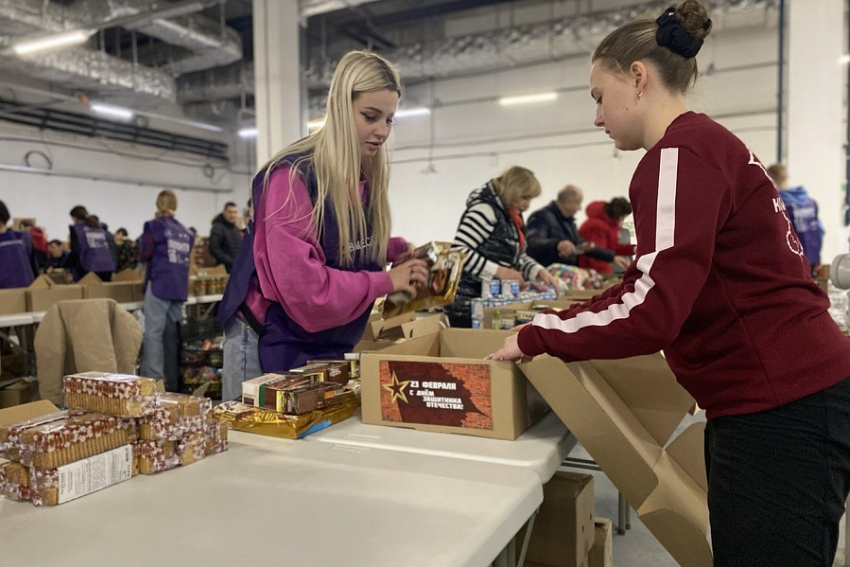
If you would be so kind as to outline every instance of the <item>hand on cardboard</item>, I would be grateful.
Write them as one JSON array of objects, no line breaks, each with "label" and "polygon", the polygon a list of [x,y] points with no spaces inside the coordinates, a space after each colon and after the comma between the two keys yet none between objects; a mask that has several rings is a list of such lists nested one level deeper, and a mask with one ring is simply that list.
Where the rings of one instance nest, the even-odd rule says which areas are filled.
[{"label": "hand on cardboard", "polygon": [[428,270],[426,264],[421,260],[412,259],[405,262],[394,267],[388,272],[393,285],[393,292],[400,291],[408,292],[412,298],[417,295],[416,287],[426,285],[428,280]]},{"label": "hand on cardboard", "polygon": [[[519,364],[529,362],[531,361],[533,357],[527,356],[521,351],[518,345],[518,334],[512,334],[506,338],[502,348],[486,357],[487,360],[499,360],[515,362]],[[523,328],[526,325],[524,325],[516,328]]]}]

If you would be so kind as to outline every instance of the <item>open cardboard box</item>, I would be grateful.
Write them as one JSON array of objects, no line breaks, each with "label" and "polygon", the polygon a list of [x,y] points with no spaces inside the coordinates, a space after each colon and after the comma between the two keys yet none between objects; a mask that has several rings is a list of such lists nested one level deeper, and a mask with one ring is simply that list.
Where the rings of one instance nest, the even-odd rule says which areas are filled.
[{"label": "open cardboard box", "polygon": [[354,352],[360,352],[380,350],[394,344],[435,333],[448,326],[445,314],[439,313],[417,318],[415,313],[407,313],[391,319],[382,319],[379,313],[373,312],[367,325],[362,339],[355,345]]},{"label": "open cardboard box", "polygon": [[543,356],[519,367],[530,381],[637,512],[638,516],[680,565],[687,567],[712,567],[713,559],[706,535],[708,530],[707,483],[704,465],[703,438],[704,422],[694,423],[668,444],[672,435],[694,404],[693,398],[679,385],[664,358],[658,354],[619,360],[593,361],[566,364],[555,358]]},{"label": "open cardboard box", "polygon": [[523,377],[515,364],[510,362],[485,360],[486,356],[501,347],[509,331],[457,329],[450,328],[415,339],[405,341],[374,352],[361,354],[361,394],[363,422],[369,424],[407,427],[425,431],[455,433],[509,440],[515,439],[549,410],[546,404]]},{"label": "open cardboard box", "polygon": [[84,299],[101,298],[112,299],[119,303],[127,303],[136,301],[141,289],[141,283],[137,282],[129,281],[103,282],[94,272],[90,272],[78,281],[79,284],[84,286]]},{"label": "open cardboard box", "polygon": [[46,275],[39,275],[27,289],[27,310],[35,312],[41,311],[45,311],[54,304],[60,301],[83,299],[83,286],[79,285],[66,285],[58,284]]},{"label": "open cardboard box", "polygon": [[0,289],[0,315],[15,314],[27,311],[27,292],[26,288],[10,288],[8,289]]}]

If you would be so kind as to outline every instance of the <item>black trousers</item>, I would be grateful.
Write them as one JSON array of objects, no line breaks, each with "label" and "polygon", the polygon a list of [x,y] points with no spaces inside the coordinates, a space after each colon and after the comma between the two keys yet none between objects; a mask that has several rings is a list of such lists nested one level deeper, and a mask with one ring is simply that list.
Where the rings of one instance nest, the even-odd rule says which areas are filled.
[{"label": "black trousers", "polygon": [[715,567],[832,567],[838,542],[839,522],[843,514],[850,484],[850,378],[834,386],[776,409],[754,414],[719,417],[707,422],[705,441],[706,465],[709,486],[708,500]]}]

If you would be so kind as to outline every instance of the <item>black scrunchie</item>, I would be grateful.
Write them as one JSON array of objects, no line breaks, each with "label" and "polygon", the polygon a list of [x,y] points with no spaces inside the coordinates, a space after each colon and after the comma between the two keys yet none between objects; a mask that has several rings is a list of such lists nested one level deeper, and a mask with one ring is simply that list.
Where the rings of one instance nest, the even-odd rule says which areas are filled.
[{"label": "black scrunchie", "polygon": [[661,16],[656,19],[656,22],[659,26],[656,33],[656,40],[659,45],[665,47],[686,58],[692,58],[696,56],[700,49],[703,43],[702,39],[695,38],[689,34],[675,17],[675,7],[670,6]]}]

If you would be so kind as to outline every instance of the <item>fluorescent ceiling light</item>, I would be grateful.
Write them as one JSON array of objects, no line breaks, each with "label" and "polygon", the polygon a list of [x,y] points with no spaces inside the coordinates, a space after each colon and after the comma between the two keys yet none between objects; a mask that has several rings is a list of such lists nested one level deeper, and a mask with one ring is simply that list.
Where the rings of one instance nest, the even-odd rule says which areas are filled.
[{"label": "fluorescent ceiling light", "polygon": [[248,127],[239,129],[238,134],[240,138],[247,139],[256,138],[258,135],[258,128],[254,127]]},{"label": "fluorescent ceiling light", "polygon": [[314,130],[324,126],[326,120],[322,119],[318,119],[318,120],[309,121],[307,125],[309,130]]},{"label": "fluorescent ceiling light", "polygon": [[104,104],[98,103],[92,103],[90,108],[93,112],[107,116],[124,120],[129,120],[133,118],[134,114],[132,110],[126,108]]},{"label": "fluorescent ceiling light", "polygon": [[839,64],[845,65],[850,64],[850,54],[843,54],[839,59]]},{"label": "fluorescent ceiling light", "polygon": [[424,107],[417,107],[413,108],[409,108],[400,110],[395,113],[395,118],[404,118],[430,115],[432,111],[428,108]]},{"label": "fluorescent ceiling light", "polygon": [[90,37],[91,33],[85,30],[74,30],[76,31],[62,33],[27,41],[23,41],[14,45],[13,48],[16,53],[20,55],[83,43]]},{"label": "fluorescent ceiling light", "polygon": [[499,104],[504,106],[529,103],[549,101],[557,99],[558,95],[556,92],[546,92],[537,94],[506,97],[501,97],[499,100]]}]

